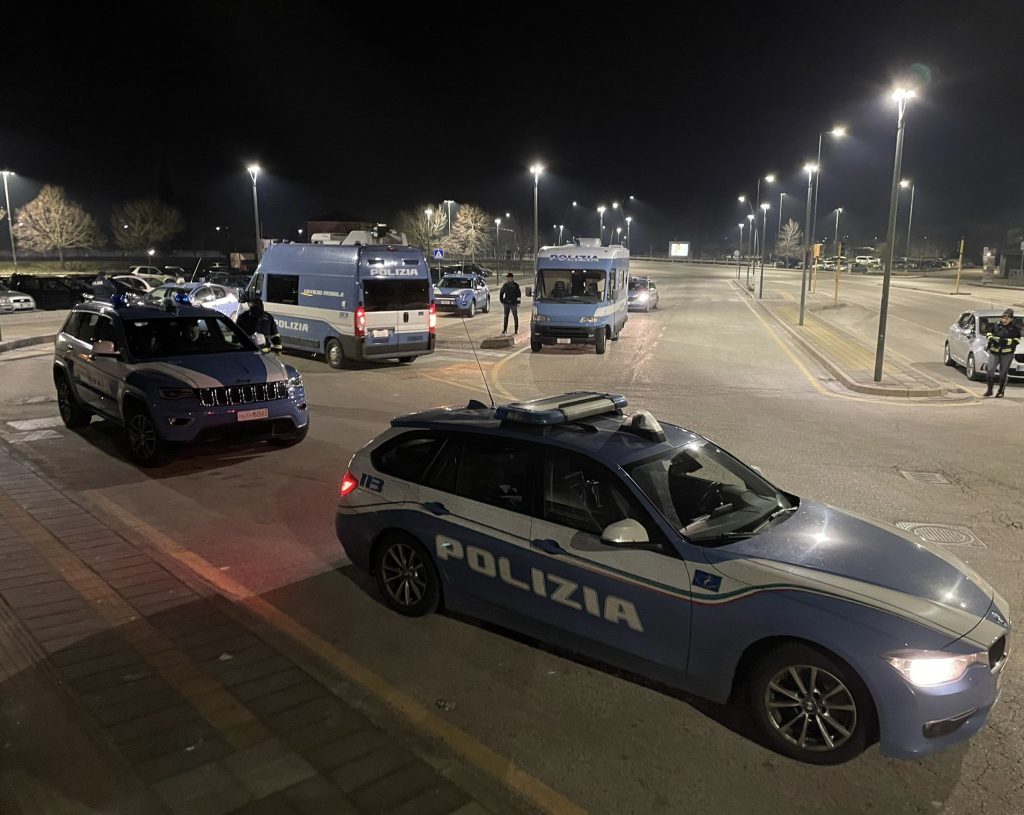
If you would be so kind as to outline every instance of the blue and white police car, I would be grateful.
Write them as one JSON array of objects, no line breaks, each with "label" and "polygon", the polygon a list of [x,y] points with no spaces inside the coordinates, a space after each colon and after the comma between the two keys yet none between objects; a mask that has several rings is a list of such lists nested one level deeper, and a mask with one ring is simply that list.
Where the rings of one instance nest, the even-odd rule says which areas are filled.
[{"label": "blue and white police car", "polygon": [[490,293],[486,282],[479,275],[459,274],[445,274],[434,287],[434,299],[438,311],[454,311],[466,317],[472,317],[478,312],[487,313],[490,309]]},{"label": "blue and white police car", "polygon": [[785,492],[704,437],[639,411],[625,415],[626,400],[619,395],[580,392],[492,408],[475,401],[460,409],[442,408],[395,418],[391,427],[354,455],[341,481],[335,531],[352,562],[373,574],[384,599],[395,611],[415,617],[444,607],[491,621],[719,702],[745,702],[766,743],[780,753],[814,764],[848,761],[877,739],[884,754],[908,759],[941,750],[972,736],[984,725],[998,696],[1011,632],[1007,603],[972,569],[943,550],[866,519]]},{"label": "blue and white police car", "polygon": [[309,430],[309,413],[300,372],[269,354],[263,354],[233,322],[216,311],[168,301],[163,308],[141,305],[128,306],[92,302],[73,307],[56,337],[52,372],[61,416],[68,428],[85,426],[94,414],[123,426],[128,454],[139,465],[152,466],[163,463],[174,444],[200,443],[224,440],[264,439],[283,446],[299,443]]}]

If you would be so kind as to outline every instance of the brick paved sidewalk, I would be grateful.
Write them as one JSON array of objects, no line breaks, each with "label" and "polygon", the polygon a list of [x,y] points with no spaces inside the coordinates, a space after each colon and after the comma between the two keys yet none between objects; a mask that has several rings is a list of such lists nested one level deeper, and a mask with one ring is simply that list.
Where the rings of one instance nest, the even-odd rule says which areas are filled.
[{"label": "brick paved sidewalk", "polygon": [[0,448],[0,813],[186,813],[196,815],[231,813],[388,813],[416,815],[478,815],[487,811],[405,744],[381,729],[225,611],[223,599],[201,594]]}]

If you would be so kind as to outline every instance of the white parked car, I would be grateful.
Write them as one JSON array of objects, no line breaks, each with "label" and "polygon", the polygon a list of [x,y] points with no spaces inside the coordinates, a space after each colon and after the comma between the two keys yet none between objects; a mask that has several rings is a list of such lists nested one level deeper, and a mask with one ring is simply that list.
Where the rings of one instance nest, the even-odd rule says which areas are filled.
[{"label": "white parked car", "polygon": [[114,275],[111,279],[122,283],[130,287],[141,295],[148,293],[156,286],[140,275],[128,274],[124,275]]},{"label": "white parked car", "polygon": [[[968,379],[977,381],[985,379],[990,354],[986,351],[988,331],[999,322],[1002,311],[998,310],[964,311],[958,320],[949,328],[943,351],[943,362],[948,366],[963,365]],[[1024,378],[1024,350],[1019,345],[1009,367],[1009,378]],[[1016,325],[1024,331],[1024,316],[1018,315],[1013,318]]]},{"label": "white parked car", "polygon": [[144,301],[148,304],[159,304],[167,298],[195,306],[212,309],[233,320],[238,318],[240,307],[239,299],[234,290],[229,290],[222,286],[203,283],[184,283],[180,284],[166,284],[155,288],[145,295]]},{"label": "white parked car", "polygon": [[16,290],[8,289],[0,283],[0,313],[9,313],[19,311],[27,311],[34,310],[36,306],[34,299],[29,295]]}]

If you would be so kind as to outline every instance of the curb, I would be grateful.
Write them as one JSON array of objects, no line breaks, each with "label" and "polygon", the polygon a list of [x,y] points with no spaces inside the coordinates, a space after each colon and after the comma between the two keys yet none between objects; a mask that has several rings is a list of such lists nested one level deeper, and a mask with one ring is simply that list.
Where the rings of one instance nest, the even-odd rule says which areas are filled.
[{"label": "curb", "polygon": [[14,340],[0,342],[0,352],[3,352],[28,346],[52,342],[56,339],[56,334],[43,335],[43,336],[23,338]]}]

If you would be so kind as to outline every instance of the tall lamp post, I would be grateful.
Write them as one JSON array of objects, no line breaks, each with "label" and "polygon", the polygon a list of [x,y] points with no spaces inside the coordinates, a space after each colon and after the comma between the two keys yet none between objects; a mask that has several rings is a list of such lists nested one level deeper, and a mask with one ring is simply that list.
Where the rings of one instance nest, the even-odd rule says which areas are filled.
[{"label": "tall lamp post", "polygon": [[539,185],[539,178],[544,169],[543,165],[536,163],[529,168],[534,177],[534,227],[533,250],[533,255],[536,260],[538,249],[538,207]]},{"label": "tall lamp post", "polygon": [[777,242],[781,239],[781,232],[782,222],[783,208],[785,192],[780,192],[780,202],[778,219],[778,223]]},{"label": "tall lamp post", "polygon": [[621,236],[622,228],[621,226],[616,228],[617,237],[619,241],[619,242],[621,246]]},{"label": "tall lamp post", "polygon": [[843,126],[834,126],[832,130],[825,132],[820,132],[819,137],[817,159],[816,165],[817,169],[817,175],[815,179],[813,202],[813,214],[809,222],[810,226],[810,242],[814,244],[814,236],[816,233],[816,222],[818,195],[820,176],[821,158],[823,135],[829,135],[835,138],[841,138],[846,135],[846,128]]},{"label": "tall lamp post", "polygon": [[915,96],[915,91],[903,88],[897,88],[891,97],[898,103],[897,137],[890,200],[890,209],[887,234],[888,256],[885,264],[874,374],[874,382],[880,382],[882,377],[888,302],[894,252],[895,231],[902,157],[905,123],[905,114],[907,101]]},{"label": "tall lamp post", "polygon": [[441,203],[447,205],[447,233],[450,237],[451,231],[451,224],[452,220],[451,215],[451,208],[454,201],[450,199],[446,199]]},{"label": "tall lamp post", "polygon": [[[752,203],[748,199],[746,195],[740,195],[737,200],[741,203],[747,203],[750,210],[751,215],[748,215],[748,220],[752,220],[751,216],[754,212]],[[748,252],[748,256],[753,256],[753,230],[752,228],[748,236],[748,241],[749,245]]]},{"label": "tall lamp post", "polygon": [[496,229],[496,239],[495,250],[496,262],[500,264],[500,244],[501,218],[496,218],[494,221]]},{"label": "tall lamp post", "polygon": [[251,164],[247,168],[252,180],[252,189],[256,246],[256,255],[257,263],[262,259],[262,246],[260,222],[258,207],[257,180],[261,167],[257,164]]},{"label": "tall lamp post", "polygon": [[603,245],[603,216],[606,209],[605,205],[600,205],[596,208],[599,215],[599,239]]},{"label": "tall lamp post", "polygon": [[[843,211],[843,207],[837,207],[835,210],[835,245],[837,253],[838,251],[839,216]],[[837,254],[836,263],[838,267],[840,259]]]},{"label": "tall lamp post", "polygon": [[558,239],[559,245],[562,245],[563,240],[564,224],[560,224],[558,227],[559,231],[559,237]]},{"label": "tall lamp post", "polygon": [[626,244],[628,248],[630,245],[630,231],[632,216],[627,216],[625,220],[626,220],[627,230],[627,235]]},{"label": "tall lamp post", "polygon": [[737,262],[737,281],[740,277],[741,260],[743,245],[743,231],[745,224],[741,221],[738,225],[739,231],[739,236],[738,249],[736,254]]},{"label": "tall lamp post", "polygon": [[747,234],[750,236],[750,254],[748,255],[747,272],[747,278],[746,282],[748,290],[752,291],[751,276],[751,268],[753,261],[753,249],[752,236],[754,227],[755,215],[751,213],[746,216],[750,227],[750,233]]},{"label": "tall lamp post", "polygon": [[[761,268],[759,286],[759,299],[763,298],[764,266],[767,247],[767,241],[763,238],[761,252]],[[770,204],[764,202],[761,206],[763,214],[762,232],[766,239],[767,232],[766,229],[767,215],[770,208]]]},{"label": "tall lamp post", "polygon": [[[810,236],[805,233],[801,283],[801,292],[799,316],[799,325],[804,325],[805,305],[808,275],[809,258],[811,251]],[[806,163],[803,168],[808,177],[805,220],[805,226],[809,226],[812,215],[811,211],[812,201],[813,180],[818,166],[812,163]]]},{"label": "tall lamp post", "polygon": [[431,242],[431,221],[433,213],[432,208],[426,208],[424,212],[426,223],[424,247],[425,251],[430,252],[431,248],[430,244]]},{"label": "tall lamp post", "polygon": [[910,200],[910,206],[908,218],[906,249],[907,263],[909,263],[911,232],[913,210],[915,189],[915,185],[913,181],[908,179],[902,179],[899,186],[905,190],[909,185],[911,191]]},{"label": "tall lamp post", "polygon": [[3,178],[4,191],[8,226],[11,246],[12,258],[15,273],[17,273],[17,259],[13,229],[14,224],[13,215],[10,204],[8,184],[8,177],[16,174],[12,171],[8,170],[1,170],[0,174]]}]

